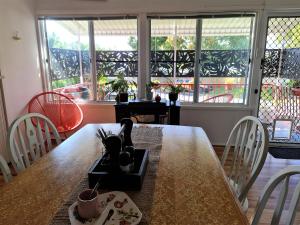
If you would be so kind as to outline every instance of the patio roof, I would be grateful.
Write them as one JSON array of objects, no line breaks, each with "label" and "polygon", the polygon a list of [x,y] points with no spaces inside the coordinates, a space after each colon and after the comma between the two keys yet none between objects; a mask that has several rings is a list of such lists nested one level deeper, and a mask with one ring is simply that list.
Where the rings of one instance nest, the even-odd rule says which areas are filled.
[{"label": "patio roof", "polygon": [[[221,18],[203,19],[202,29],[203,33],[203,36],[218,36],[249,35],[251,24],[252,17],[236,17],[234,18]],[[178,20],[170,19],[155,19],[151,21],[151,36],[167,36],[176,34],[179,35],[196,35],[196,19],[176,19]],[[103,36],[114,35],[137,35],[137,21],[134,19],[127,19],[125,20],[98,20],[94,21],[94,32],[96,36],[105,35]],[[59,23],[72,34],[78,35],[79,30],[81,35],[84,35],[88,33],[88,26],[87,21],[76,20],[72,21],[68,20],[60,20]]]}]

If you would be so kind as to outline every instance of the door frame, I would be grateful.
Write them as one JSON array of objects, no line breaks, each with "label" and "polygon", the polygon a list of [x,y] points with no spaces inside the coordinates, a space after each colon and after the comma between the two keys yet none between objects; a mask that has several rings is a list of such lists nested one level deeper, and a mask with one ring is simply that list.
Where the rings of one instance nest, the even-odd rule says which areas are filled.
[{"label": "door frame", "polygon": [[[266,49],[266,45],[268,28],[268,22],[270,17],[300,17],[300,10],[262,10],[260,14],[259,13],[260,19],[258,26],[259,28],[258,34],[256,36],[257,40],[256,47],[255,58],[257,61],[253,68],[253,75],[257,73],[259,75],[257,76],[253,76],[254,83],[253,88],[258,90],[258,94],[253,94],[252,105],[254,106],[254,110],[253,115],[255,115],[257,118],[259,114],[259,110],[262,82],[262,68],[261,70],[262,59],[264,58],[264,54]],[[270,141],[270,146],[287,146],[291,147],[295,146],[299,147],[299,144],[293,143],[283,143],[285,142],[279,143]]]}]

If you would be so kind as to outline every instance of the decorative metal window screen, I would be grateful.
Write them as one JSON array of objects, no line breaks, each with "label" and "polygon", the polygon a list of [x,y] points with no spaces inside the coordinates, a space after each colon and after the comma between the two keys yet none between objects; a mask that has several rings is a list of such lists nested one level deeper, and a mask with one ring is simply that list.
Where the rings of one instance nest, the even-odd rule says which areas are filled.
[{"label": "decorative metal window screen", "polygon": [[[52,80],[61,80],[80,76],[80,59],[79,54],[81,54],[82,72],[84,74],[90,73],[90,68],[89,51],[79,51],[66,49],[50,48],[51,72],[51,76]],[[103,74],[109,77],[117,76],[120,72],[124,73],[127,77],[138,77],[138,66],[137,59],[138,55],[137,51],[96,51],[96,66],[98,74]]]},{"label": "decorative metal window screen", "polygon": [[292,119],[293,121],[292,135],[290,140],[286,140],[286,142],[295,143],[300,143],[300,97],[296,95],[294,89],[300,80],[300,17],[273,17],[268,19],[268,29],[266,43],[266,48],[264,58],[262,62],[262,82],[259,109],[259,118],[268,125],[268,129],[271,135],[273,124],[275,119]]},{"label": "decorative metal window screen", "polygon": [[[247,73],[248,66],[249,50],[202,50],[201,53],[201,69],[200,73],[201,77],[244,77]],[[151,77],[172,77],[174,73],[175,68],[177,77],[194,77],[194,72],[195,50],[176,50],[176,60],[175,62],[174,51],[151,51]]]}]

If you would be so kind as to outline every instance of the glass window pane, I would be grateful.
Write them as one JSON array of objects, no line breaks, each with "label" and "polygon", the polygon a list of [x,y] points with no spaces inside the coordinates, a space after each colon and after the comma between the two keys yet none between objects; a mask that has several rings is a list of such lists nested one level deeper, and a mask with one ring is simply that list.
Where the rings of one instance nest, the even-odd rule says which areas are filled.
[{"label": "glass window pane", "polygon": [[115,20],[100,20],[94,21],[94,35],[96,52],[97,94],[97,100],[115,100],[117,92],[112,90],[110,85],[106,85],[107,83],[117,79],[118,76],[123,76],[128,82],[129,86],[128,91],[129,95],[129,99],[135,98],[137,91],[136,82],[137,84],[138,68],[138,53],[137,48],[138,44],[137,29],[137,19],[123,19],[121,20],[117,19]]},{"label": "glass window pane", "polygon": [[160,84],[159,88],[152,90],[154,95],[159,94],[164,99],[168,99],[168,83],[173,83],[179,85],[181,84],[186,90],[179,94],[179,100],[185,102],[193,102],[194,82],[194,69],[195,45],[196,23],[196,19],[151,19],[151,81]]},{"label": "glass window pane", "polygon": [[66,95],[73,99],[80,100],[86,100],[93,99],[91,72],[90,66],[89,39],[88,21],[62,20],[46,20],[46,28],[48,45],[48,49],[50,61],[50,71],[48,79],[49,81],[49,88],[55,91]]},{"label": "glass window pane", "polygon": [[248,85],[249,60],[250,56],[253,21],[254,17],[233,17],[231,18],[216,18],[202,19],[201,50],[200,60],[199,97],[199,102],[208,103],[247,103],[245,98]]}]

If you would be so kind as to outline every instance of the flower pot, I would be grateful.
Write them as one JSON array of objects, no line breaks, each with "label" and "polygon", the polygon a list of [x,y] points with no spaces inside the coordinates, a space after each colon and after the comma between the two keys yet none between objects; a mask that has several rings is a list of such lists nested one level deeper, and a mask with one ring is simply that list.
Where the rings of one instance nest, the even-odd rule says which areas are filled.
[{"label": "flower pot", "polygon": [[128,102],[128,93],[119,93],[119,102]]},{"label": "flower pot", "polygon": [[292,88],[293,95],[296,96],[300,96],[300,88]]},{"label": "flower pot", "polygon": [[146,92],[146,99],[150,101],[153,99],[153,94],[150,90],[150,92]]},{"label": "flower pot", "polygon": [[170,92],[169,95],[169,100],[173,102],[176,102],[178,98],[178,93]]}]

